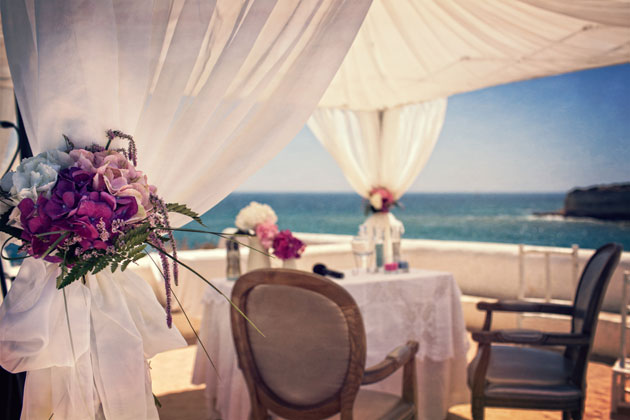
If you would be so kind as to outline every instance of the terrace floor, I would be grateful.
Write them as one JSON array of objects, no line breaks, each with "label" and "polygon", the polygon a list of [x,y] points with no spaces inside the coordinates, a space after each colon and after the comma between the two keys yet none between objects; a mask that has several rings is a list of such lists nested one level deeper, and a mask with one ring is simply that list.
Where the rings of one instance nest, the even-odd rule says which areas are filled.
[{"label": "terrace floor", "polygon": [[[197,347],[193,344],[188,347],[160,354],[151,360],[153,387],[154,392],[158,397],[162,406],[159,412],[161,420],[209,420],[204,395],[204,387],[190,384]],[[612,377],[610,364],[598,362],[590,362],[588,370],[588,387],[584,420],[615,419],[630,419],[630,412],[613,416],[610,415],[610,402]],[[486,420],[534,420],[561,419],[561,414],[557,412],[496,409],[486,409]],[[458,420],[471,419],[470,405],[459,405],[451,408],[447,420]],[[189,327],[184,325],[183,320],[176,316],[175,323],[183,331],[190,331]],[[471,345],[471,349],[468,355],[470,360],[476,352],[476,345]],[[185,334],[188,343],[194,343],[194,337],[189,334]]]}]

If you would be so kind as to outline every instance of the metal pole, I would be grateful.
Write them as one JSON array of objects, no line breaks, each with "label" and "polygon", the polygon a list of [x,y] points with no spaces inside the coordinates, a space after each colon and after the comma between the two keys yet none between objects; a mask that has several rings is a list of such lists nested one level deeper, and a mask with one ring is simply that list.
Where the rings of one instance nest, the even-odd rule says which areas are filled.
[{"label": "metal pole", "polygon": [[32,150],[28,140],[23,121],[20,109],[16,99],[15,103],[16,105],[17,126],[18,134],[18,142],[20,150],[21,158],[22,159],[28,158],[33,156]]},{"label": "metal pole", "polygon": [[[523,244],[518,244],[519,256],[519,281],[517,295],[517,300],[524,300],[525,296],[525,277],[524,273],[525,269],[524,265],[525,253],[525,248]],[[523,317],[521,313],[517,313],[516,316],[517,326],[518,330],[522,328],[522,319]]]},{"label": "metal pole", "polygon": [[578,256],[578,251],[579,247],[577,244],[573,244],[572,247],[572,264],[573,286],[576,291],[579,280],[578,267],[579,263]]},{"label": "metal pole", "polygon": [[550,263],[550,255],[549,251],[544,253],[545,267],[545,301],[550,303],[552,296],[551,272]]},{"label": "metal pole", "polygon": [[628,300],[628,283],[630,283],[630,271],[625,271],[624,274],[622,290],[622,296],[621,317],[621,321],[620,325],[621,329],[620,334],[620,367],[625,370],[626,355],[626,351],[625,347],[627,324]]},{"label": "metal pole", "polygon": [[[7,420],[19,420],[22,411],[23,395],[26,373],[22,372],[17,374],[12,374],[1,368],[0,369],[0,399],[0,418]],[[18,143],[20,151],[21,160],[32,156],[32,150],[29,144],[18,104],[16,99],[17,132],[18,130]],[[4,272],[0,271],[1,279],[3,294],[6,288]]]},{"label": "metal pole", "polygon": [[6,284],[6,279],[3,267],[3,263],[0,262],[0,288],[2,293],[3,301],[6,296],[8,292],[8,288]]}]

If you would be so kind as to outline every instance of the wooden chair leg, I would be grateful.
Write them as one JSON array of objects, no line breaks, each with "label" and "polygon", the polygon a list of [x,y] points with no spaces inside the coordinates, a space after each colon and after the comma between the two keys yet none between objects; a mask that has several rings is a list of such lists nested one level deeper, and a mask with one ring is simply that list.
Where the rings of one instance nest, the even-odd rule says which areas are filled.
[{"label": "wooden chair leg", "polygon": [[250,401],[251,406],[249,420],[267,420],[269,416],[268,415],[266,408],[259,403],[257,398],[251,396]]},{"label": "wooden chair leg", "polygon": [[484,420],[484,406],[481,400],[474,398],[473,399],[471,405],[471,412],[473,420]]},{"label": "wooden chair leg", "polygon": [[412,359],[403,366],[402,397],[403,401],[413,404],[414,410],[414,419],[418,419],[418,400],[417,377],[416,361],[414,356]]},{"label": "wooden chair leg", "polygon": [[567,411],[563,411],[562,414],[562,420],[571,420],[571,412]]},{"label": "wooden chair leg", "polygon": [[572,412],[571,413],[572,419],[575,420],[582,420],[582,410],[576,410]]}]

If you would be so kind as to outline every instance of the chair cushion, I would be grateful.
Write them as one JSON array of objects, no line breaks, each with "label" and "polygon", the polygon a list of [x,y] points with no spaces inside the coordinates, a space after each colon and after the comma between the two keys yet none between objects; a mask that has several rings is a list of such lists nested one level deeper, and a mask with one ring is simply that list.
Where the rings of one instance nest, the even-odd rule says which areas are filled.
[{"label": "chair cushion", "polygon": [[[542,399],[550,401],[571,400],[580,398],[582,394],[581,388],[573,384],[569,381],[573,367],[572,363],[561,354],[553,351],[527,347],[499,345],[493,345],[486,377],[486,397],[501,399],[505,398],[526,400],[531,399]],[[468,367],[468,383],[471,388],[480,357],[479,352]]]},{"label": "chair cushion", "polygon": [[276,285],[259,285],[252,290],[247,301],[247,314],[266,336],[261,335],[248,324],[247,327],[253,355],[257,368],[262,380],[273,393],[285,402],[298,406],[307,406],[317,404],[336,394],[345,382],[350,358],[350,343],[347,323],[341,310],[334,302],[318,293],[296,287]]},{"label": "chair cushion", "polygon": [[[360,390],[355,401],[353,409],[353,418],[359,420],[396,420],[411,419],[414,412],[413,404],[406,403],[398,396],[382,392],[367,390]],[[340,414],[328,418],[332,420],[340,420]]]}]

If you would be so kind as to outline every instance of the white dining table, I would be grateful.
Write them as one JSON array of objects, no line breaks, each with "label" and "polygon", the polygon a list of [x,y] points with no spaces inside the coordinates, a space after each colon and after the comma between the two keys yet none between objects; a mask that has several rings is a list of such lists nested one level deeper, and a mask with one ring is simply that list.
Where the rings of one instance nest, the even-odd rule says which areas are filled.
[{"label": "white dining table", "polygon": [[[355,274],[351,271],[345,271],[345,279],[337,280],[353,297],[361,310],[367,338],[367,367],[379,362],[393,349],[411,339],[420,343],[416,361],[418,382],[419,420],[445,419],[449,406],[468,402],[470,397],[466,384],[466,356],[468,345],[461,304],[461,293],[452,273],[418,269],[413,269],[407,273],[369,273]],[[244,420],[248,418],[250,406],[247,387],[238,366],[231,331],[228,302],[214,290],[209,288],[204,292],[203,301],[204,308],[200,330],[200,337],[217,369],[212,367],[202,348],[198,345],[192,380],[193,384],[205,384],[209,419],[220,418],[224,420]],[[396,374],[381,382],[367,387],[400,395],[402,373],[400,369]],[[213,284],[229,297],[234,283],[225,279],[214,279]]]}]

